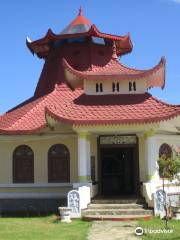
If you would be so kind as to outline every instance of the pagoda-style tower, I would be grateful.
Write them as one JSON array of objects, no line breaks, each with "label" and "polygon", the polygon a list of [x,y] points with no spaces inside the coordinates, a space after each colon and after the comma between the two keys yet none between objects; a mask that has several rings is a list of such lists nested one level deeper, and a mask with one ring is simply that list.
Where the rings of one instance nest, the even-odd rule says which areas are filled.
[{"label": "pagoda-style tower", "polygon": [[[4,133],[22,133],[39,131],[47,126],[47,119],[46,114],[50,115],[57,120],[73,124],[116,123],[138,123],[155,122],[179,114],[179,107],[168,105],[153,98],[147,91],[149,88],[156,87],[164,88],[165,82],[165,60],[163,57],[157,66],[149,70],[138,70],[124,66],[119,60],[123,55],[131,52],[133,47],[129,34],[125,36],[119,36],[103,33],[98,30],[96,26],[83,16],[82,8],[80,8],[78,16],[59,34],[54,34],[50,28],[44,38],[31,42],[28,37],[26,43],[32,53],[45,60],[44,66],[33,97],[27,101],[18,106],[13,110],[1,117],[0,126],[0,130]],[[107,103],[105,115],[104,113],[104,107]],[[124,109],[128,104],[128,110]]]},{"label": "pagoda-style tower", "polygon": [[[45,58],[45,64],[35,91],[34,97],[37,98],[53,91],[56,84],[66,83],[72,90],[78,87],[84,88],[86,94],[94,94],[93,88],[97,90],[96,94],[103,93],[101,94],[114,93],[143,93],[149,88],[156,86],[164,87],[165,71],[165,59],[162,58],[161,62],[156,66],[149,70],[142,70],[132,69],[124,66],[118,62],[118,57],[119,57],[132,51],[132,43],[129,34],[125,36],[118,36],[102,33],[87,19],[83,15],[82,8],[80,8],[78,16],[59,34],[54,34],[50,28],[44,38],[31,42],[27,37],[27,45],[33,54],[36,53],[39,58]],[[110,89],[108,80],[111,81],[112,87],[112,92]],[[97,89],[99,84],[101,85],[101,91]],[[92,84],[92,80],[96,81],[95,86]],[[83,85],[83,79],[87,79],[86,80]],[[119,81],[123,82],[121,85]]]},{"label": "pagoda-style tower", "polygon": [[[52,91],[56,83],[58,84],[63,83],[67,83],[64,73],[63,60],[64,58],[74,69],[81,71],[87,71],[92,68],[92,66],[96,66],[102,67],[108,63],[111,59],[112,55],[112,49],[113,41],[115,42],[116,46],[117,55],[120,56],[127,53],[131,52],[132,48],[132,44],[129,35],[125,36],[118,36],[101,33],[90,21],[83,16],[82,8],[80,8],[78,16],[59,34],[54,34],[50,28],[47,33],[43,38],[33,42],[27,41],[27,45],[33,54],[35,53],[40,58],[45,58],[45,64],[40,77],[35,93],[35,97],[43,96],[45,94]],[[74,85],[78,85],[77,81]]]}]

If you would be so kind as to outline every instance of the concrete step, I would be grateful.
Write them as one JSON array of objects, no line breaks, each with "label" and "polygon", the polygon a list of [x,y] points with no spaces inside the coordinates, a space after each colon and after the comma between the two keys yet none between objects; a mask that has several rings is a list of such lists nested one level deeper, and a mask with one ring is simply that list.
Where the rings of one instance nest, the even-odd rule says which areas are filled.
[{"label": "concrete step", "polygon": [[83,220],[88,221],[131,221],[144,220],[148,220],[152,219],[152,215],[98,215],[100,216],[94,215],[86,215],[82,217]]},{"label": "concrete step", "polygon": [[107,199],[99,198],[100,199],[96,198],[94,199],[93,200],[92,198],[91,203],[96,204],[134,204],[132,203],[137,204],[135,203],[140,204],[144,204],[145,202],[143,198],[142,199],[140,198],[128,198],[130,199],[124,198],[125,199],[121,198],[118,199],[114,198],[116,199],[106,198]]},{"label": "concrete step", "polygon": [[144,205],[142,204],[128,203],[130,204],[95,204],[93,203],[92,205],[92,203],[88,205],[88,209],[143,209],[144,207]]},{"label": "concrete step", "polygon": [[83,216],[88,215],[97,215],[95,216],[100,215],[152,215],[153,213],[153,211],[152,210],[140,209],[87,209],[82,212]]}]

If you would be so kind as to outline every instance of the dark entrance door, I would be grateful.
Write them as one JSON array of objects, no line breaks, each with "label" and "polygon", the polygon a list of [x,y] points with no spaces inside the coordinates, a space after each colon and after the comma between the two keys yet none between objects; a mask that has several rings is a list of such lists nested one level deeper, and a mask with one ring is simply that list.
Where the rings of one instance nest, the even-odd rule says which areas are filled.
[{"label": "dark entrance door", "polygon": [[130,195],[134,193],[133,180],[134,158],[134,147],[121,147],[115,148],[109,147],[111,148],[101,148],[100,152],[101,158],[101,175],[102,183],[101,181],[102,194],[105,195]]}]

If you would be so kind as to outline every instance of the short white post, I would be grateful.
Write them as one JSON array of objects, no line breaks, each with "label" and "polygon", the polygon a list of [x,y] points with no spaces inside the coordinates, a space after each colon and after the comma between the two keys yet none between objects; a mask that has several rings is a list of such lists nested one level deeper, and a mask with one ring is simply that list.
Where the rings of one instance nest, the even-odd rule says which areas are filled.
[{"label": "short white post", "polygon": [[70,223],[71,221],[71,214],[70,216],[72,209],[68,207],[60,207],[58,208],[60,213],[61,221],[62,222]]}]

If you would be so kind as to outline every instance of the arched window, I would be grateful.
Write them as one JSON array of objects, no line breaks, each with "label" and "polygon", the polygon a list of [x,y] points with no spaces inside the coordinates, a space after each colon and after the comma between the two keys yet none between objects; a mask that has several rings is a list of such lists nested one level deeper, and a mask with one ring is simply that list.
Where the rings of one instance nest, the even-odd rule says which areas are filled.
[{"label": "arched window", "polygon": [[129,82],[129,91],[132,91],[132,84],[133,83]]},{"label": "arched window", "polygon": [[16,183],[33,183],[34,181],[34,154],[32,150],[29,146],[25,145],[20,145],[14,150],[13,155],[13,182]]},{"label": "arched window", "polygon": [[[172,149],[168,144],[164,143],[160,146],[159,151],[159,158],[162,157],[163,157],[164,161],[165,160],[172,157]],[[161,166],[160,162],[159,165],[159,173],[160,177],[169,177],[168,176],[168,175],[166,176],[166,171],[164,174],[163,172],[163,168],[164,170],[163,166]]]},{"label": "arched window", "polygon": [[51,147],[48,152],[48,181],[51,182],[69,182],[70,178],[70,168],[69,164],[70,160],[70,156],[68,148],[64,145],[60,144],[56,144],[52,146]]},{"label": "arched window", "polygon": [[168,144],[164,143],[160,146],[159,151],[159,157],[163,156],[162,155],[166,158],[170,158],[172,155],[172,149]]}]

